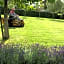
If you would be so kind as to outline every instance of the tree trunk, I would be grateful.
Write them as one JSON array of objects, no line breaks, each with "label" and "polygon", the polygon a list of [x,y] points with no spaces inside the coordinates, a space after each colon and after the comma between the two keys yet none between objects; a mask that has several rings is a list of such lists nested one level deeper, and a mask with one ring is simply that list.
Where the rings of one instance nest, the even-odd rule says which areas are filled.
[{"label": "tree trunk", "polygon": [[3,39],[8,39],[9,37],[8,25],[7,13],[7,0],[4,0],[4,30]]},{"label": "tree trunk", "polygon": [[47,9],[46,0],[44,0],[44,9]]}]

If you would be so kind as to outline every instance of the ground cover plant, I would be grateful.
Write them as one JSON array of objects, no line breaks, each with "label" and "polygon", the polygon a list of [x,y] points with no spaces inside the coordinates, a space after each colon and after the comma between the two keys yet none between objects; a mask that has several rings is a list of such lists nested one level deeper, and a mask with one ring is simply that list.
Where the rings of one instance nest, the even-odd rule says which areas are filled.
[{"label": "ground cover plant", "polygon": [[64,64],[64,47],[59,46],[58,48],[57,46],[49,47],[49,48],[45,46],[41,45],[37,43],[35,44],[33,44],[29,47],[21,47],[23,46],[16,44],[18,45],[9,44],[5,45],[1,45],[0,43],[0,64]]}]

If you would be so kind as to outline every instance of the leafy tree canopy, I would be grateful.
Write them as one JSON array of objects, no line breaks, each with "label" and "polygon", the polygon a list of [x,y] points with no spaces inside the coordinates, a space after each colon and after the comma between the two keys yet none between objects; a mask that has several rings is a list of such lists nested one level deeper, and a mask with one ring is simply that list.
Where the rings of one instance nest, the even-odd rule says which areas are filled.
[{"label": "leafy tree canopy", "polygon": [[53,3],[57,0],[48,0],[49,3]]}]

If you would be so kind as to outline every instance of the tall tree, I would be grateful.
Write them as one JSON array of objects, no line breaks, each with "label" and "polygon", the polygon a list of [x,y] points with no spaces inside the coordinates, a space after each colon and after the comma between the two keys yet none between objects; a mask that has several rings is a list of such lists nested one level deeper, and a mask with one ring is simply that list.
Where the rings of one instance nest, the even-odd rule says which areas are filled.
[{"label": "tall tree", "polygon": [[48,0],[45,0],[43,1],[44,5],[44,9],[47,9],[47,3],[46,5],[47,1]]},{"label": "tall tree", "polygon": [[44,9],[47,9],[47,2],[50,3],[55,3],[56,0],[42,0],[44,4]]},{"label": "tall tree", "polygon": [[48,0],[48,10],[52,12],[61,12],[63,4],[61,1],[62,0],[55,0],[53,1],[49,0],[51,1]]}]

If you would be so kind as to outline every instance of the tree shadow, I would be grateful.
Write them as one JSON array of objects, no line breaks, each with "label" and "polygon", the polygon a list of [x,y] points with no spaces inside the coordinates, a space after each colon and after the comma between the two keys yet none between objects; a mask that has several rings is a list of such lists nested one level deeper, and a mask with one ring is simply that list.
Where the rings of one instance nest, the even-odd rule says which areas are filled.
[{"label": "tree shadow", "polygon": [[15,27],[9,27],[9,29],[14,29],[18,28],[22,28],[24,27],[17,26]]},{"label": "tree shadow", "polygon": [[16,27],[9,27],[9,29],[16,29]]},{"label": "tree shadow", "polygon": [[62,19],[49,19],[52,21],[59,22],[63,22],[64,24],[64,20]]},{"label": "tree shadow", "polygon": [[2,40],[4,39],[0,40],[1,41],[0,44],[2,45],[9,39],[6,39]]}]

